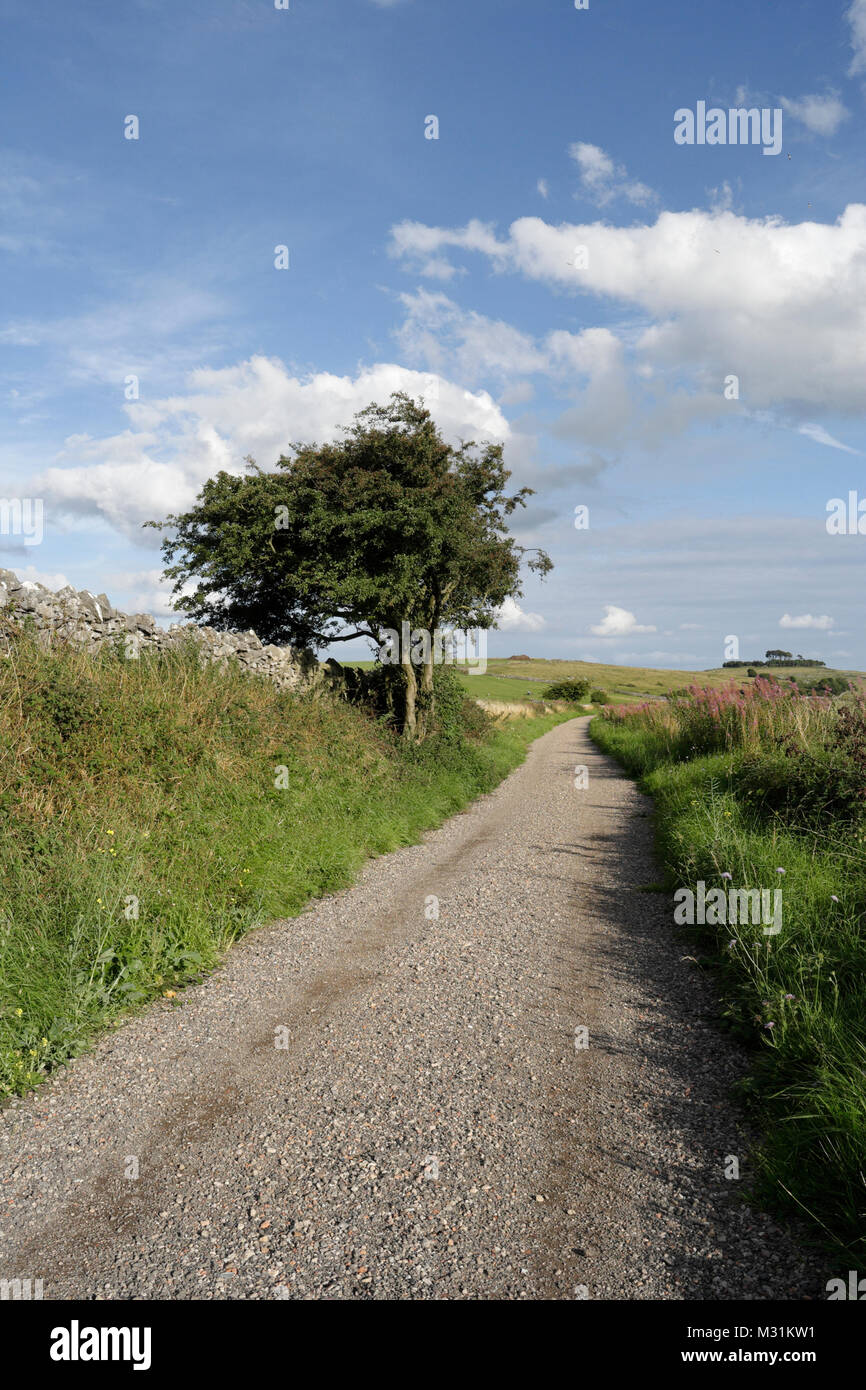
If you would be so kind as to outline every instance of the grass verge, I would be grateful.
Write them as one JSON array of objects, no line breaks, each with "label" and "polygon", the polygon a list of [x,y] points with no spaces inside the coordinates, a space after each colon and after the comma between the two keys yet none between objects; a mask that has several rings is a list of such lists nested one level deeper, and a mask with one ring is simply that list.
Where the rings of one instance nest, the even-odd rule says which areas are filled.
[{"label": "grass verge", "polygon": [[[707,888],[783,888],[783,925],[779,935],[765,935],[761,926],[724,924],[687,927],[701,964],[715,972],[727,1023],[752,1051],[752,1067],[744,1091],[759,1120],[764,1138],[756,1155],[755,1197],[770,1209],[809,1217],[819,1242],[861,1264],[866,1258],[864,1155],[866,1151],[866,890],[862,820],[784,819],[768,810],[754,790],[779,779],[779,739],[763,750],[733,746],[724,751],[671,754],[671,741],[660,736],[651,713],[593,720],[590,732],[600,748],[617,759],[654,799],[658,848],[671,890],[705,883]],[[788,774],[795,779],[807,750],[791,742]],[[792,700],[788,717],[792,727],[798,719],[814,744],[802,704]],[[654,720],[675,730],[675,713]],[[830,724],[835,716],[829,707],[815,716]]]},{"label": "grass verge", "polygon": [[445,721],[438,735],[420,749],[409,749],[365,713],[342,703],[286,693],[233,667],[200,667],[193,649],[127,661],[121,649],[88,656],[63,647],[46,652],[27,634],[10,634],[8,655],[0,662],[0,1055],[0,1096],[25,1092],[128,1010],[201,978],[242,934],[267,921],[296,914],[310,900],[348,885],[365,858],[407,845],[497,783],[521,761],[530,742],[567,716],[518,721],[493,731],[475,708],[461,724],[459,692],[442,701]]}]

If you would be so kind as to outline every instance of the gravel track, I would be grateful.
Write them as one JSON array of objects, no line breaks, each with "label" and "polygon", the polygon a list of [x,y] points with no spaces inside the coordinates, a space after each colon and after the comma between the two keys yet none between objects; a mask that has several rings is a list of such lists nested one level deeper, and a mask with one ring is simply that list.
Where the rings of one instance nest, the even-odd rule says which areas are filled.
[{"label": "gravel track", "polygon": [[[669,899],[640,890],[659,877],[651,852],[650,804],[591,743],[582,718],[559,726],[531,746],[527,760],[496,790],[413,846],[368,862],[353,887],[246,937],[207,981],[125,1023],[37,1092],[5,1110],[0,1127],[0,1277],[43,1278],[45,1298],[127,1299],[442,1298],[780,1299],[821,1297],[827,1271],[785,1231],[741,1202],[741,1183],[724,1179],[725,1155],[737,1155],[747,1181],[749,1140],[729,1092],[746,1068],[742,1052],[714,1026],[712,993],[674,931]],[[589,768],[588,787],[574,788],[575,764]],[[574,1046],[578,1027],[589,1029],[589,1047]]]}]

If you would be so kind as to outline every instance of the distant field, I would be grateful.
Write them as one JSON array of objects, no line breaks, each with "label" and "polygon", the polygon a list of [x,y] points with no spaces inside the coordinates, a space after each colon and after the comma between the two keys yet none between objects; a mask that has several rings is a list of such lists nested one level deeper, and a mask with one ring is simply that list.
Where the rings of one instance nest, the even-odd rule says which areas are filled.
[{"label": "distant field", "polygon": [[[485,698],[496,698],[499,692],[512,691],[511,698],[524,697],[534,687],[540,692],[550,681],[581,677],[623,703],[663,694],[695,684],[706,686],[725,686],[733,680],[746,680],[746,667],[736,671],[718,668],[705,671],[666,670],[574,661],[537,659],[516,662],[506,658],[490,658],[485,676],[462,677],[468,689],[474,689]],[[821,675],[845,675],[860,685],[864,679],[864,673],[856,671],[839,671],[829,668],[794,666],[779,671],[780,676],[805,676],[813,679]],[[754,668],[763,674],[768,668]],[[487,687],[482,693],[482,683]]]},{"label": "distant field", "polygon": [[[649,696],[659,697],[672,690],[684,689],[693,684],[722,687],[734,680],[748,680],[745,667],[737,671],[718,668],[705,671],[668,670],[562,660],[534,659],[515,661],[505,658],[489,658],[485,674],[471,675],[457,668],[469,694],[482,699],[523,700],[528,696],[539,700],[546,685],[555,680],[581,677],[589,680],[593,688],[602,688],[617,704],[638,701]],[[861,685],[866,679],[863,672],[799,666],[780,668],[779,677],[795,675],[816,678],[821,675],[842,675]],[[349,664],[370,668],[375,662],[363,661]],[[756,668],[760,674],[767,673],[768,668]]]}]

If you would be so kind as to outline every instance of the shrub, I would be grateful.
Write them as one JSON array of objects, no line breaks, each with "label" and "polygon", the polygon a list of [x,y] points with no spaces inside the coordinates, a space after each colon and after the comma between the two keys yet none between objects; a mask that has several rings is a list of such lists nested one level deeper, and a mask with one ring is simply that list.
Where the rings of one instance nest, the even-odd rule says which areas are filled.
[{"label": "shrub", "polygon": [[553,683],[545,689],[543,697],[548,700],[563,700],[578,703],[585,701],[590,689],[590,681],[580,678],[564,679]]},{"label": "shrub", "polygon": [[812,695],[837,695],[846,693],[853,688],[851,681],[847,677],[840,675],[827,675],[812,679],[801,678],[796,681],[798,688],[803,694]]},{"label": "shrub", "polygon": [[608,703],[608,695],[603,689],[595,688],[590,691],[589,699],[591,703],[599,705],[604,705]]},{"label": "shrub", "polygon": [[440,664],[434,666],[433,680],[436,703],[435,707],[434,736],[446,742],[460,744],[467,738],[476,742],[492,730],[493,722],[475,700],[468,697],[459,676],[453,667]]}]

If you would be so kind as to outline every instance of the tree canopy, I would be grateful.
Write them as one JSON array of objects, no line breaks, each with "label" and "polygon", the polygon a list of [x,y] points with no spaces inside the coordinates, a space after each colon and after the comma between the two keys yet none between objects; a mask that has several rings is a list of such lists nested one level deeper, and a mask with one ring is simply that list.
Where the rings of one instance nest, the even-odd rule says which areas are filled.
[{"label": "tree canopy", "polygon": [[[553,567],[545,551],[527,551],[507,533],[506,519],[533,491],[527,487],[509,495],[502,445],[466,442],[455,448],[441,437],[429,412],[403,393],[395,393],[386,405],[372,404],[358,414],[340,442],[296,445],[267,473],[250,458],[243,476],[222,471],[206,482],[190,511],[148,524],[169,531],[162,541],[167,576],[174,581],[175,607],[220,630],[254,628],[264,640],[317,648],[363,636],[379,644],[382,629],[400,631],[403,623],[431,633],[443,625],[463,629],[490,628],[504,599],[521,595],[520,567],[527,554],[529,567],[543,576]],[[432,710],[432,670],[425,660],[416,671],[406,653],[394,673],[403,686],[403,721],[411,736],[422,736],[427,726],[418,709]]]}]

